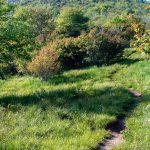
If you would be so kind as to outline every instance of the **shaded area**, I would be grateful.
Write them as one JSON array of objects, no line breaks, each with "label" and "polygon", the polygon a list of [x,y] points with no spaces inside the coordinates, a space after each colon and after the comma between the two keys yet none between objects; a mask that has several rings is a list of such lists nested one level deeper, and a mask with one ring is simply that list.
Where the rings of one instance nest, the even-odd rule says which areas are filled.
[{"label": "shaded area", "polygon": [[127,90],[121,87],[120,88],[116,88],[109,86],[111,87],[106,87],[102,89],[95,89],[88,91],[81,89],[74,88],[61,90],[56,90],[50,91],[48,92],[44,90],[40,90],[33,94],[34,95],[29,95],[21,96],[13,95],[2,97],[0,99],[0,104],[5,107],[7,107],[10,105],[25,105],[25,106],[30,105],[34,105],[36,104],[40,106],[38,107],[44,107],[43,105],[45,105],[45,101],[47,102],[45,108],[46,106],[45,110],[49,105],[62,108],[66,108],[72,111],[73,110],[77,111],[100,113],[107,113],[112,115],[115,114],[115,115],[126,114],[126,108],[128,108],[128,105],[133,102],[130,94]]},{"label": "shaded area", "polygon": [[[88,141],[93,141],[92,135],[98,134],[96,141],[93,145],[93,148],[106,134],[100,132],[106,127],[107,123],[113,120],[111,117],[117,116],[121,114],[124,115],[128,112],[124,109],[127,108],[132,99],[132,98],[128,90],[122,87],[115,87],[106,85],[107,86],[99,88],[91,88],[89,91],[85,89],[72,87],[72,88],[61,90],[55,90],[47,91],[40,89],[35,93],[31,95],[18,96],[16,95],[5,96],[0,98],[0,104],[5,107],[4,112],[20,113],[26,109],[31,108],[27,106],[35,106],[39,108],[32,111],[32,118],[27,124],[27,126],[23,133],[18,133],[19,136],[23,135],[30,138],[31,135],[34,135],[35,139],[38,136],[46,139],[52,135],[55,137],[62,137],[61,141],[65,139],[69,139],[73,137],[78,138],[85,134],[90,134]],[[46,124],[50,125],[50,121],[54,116],[48,115],[49,109],[53,109],[56,110],[55,117],[57,116],[57,119],[55,123],[60,128],[50,127],[48,131],[47,130],[48,127],[44,128],[44,134],[43,131],[38,130],[30,132],[30,136],[28,137],[28,128],[31,128],[30,122],[37,120],[36,123],[41,122],[42,126],[46,125]],[[21,108],[20,109],[20,105],[26,107]],[[20,124],[20,119],[16,122]],[[78,124],[81,129],[80,131],[78,128]],[[20,126],[16,128],[20,131],[22,130],[18,129]],[[30,114],[30,110],[27,112]],[[85,123],[82,125],[83,122],[87,122]],[[26,119],[21,117],[22,119]],[[27,123],[23,123],[23,125]],[[69,124],[66,126],[65,124]],[[37,134],[33,134],[34,132]]]},{"label": "shaded area", "polygon": [[92,77],[92,74],[85,73],[81,73],[77,75],[75,74],[73,74],[65,76],[64,74],[58,75],[56,75],[52,77],[51,76],[47,82],[50,84],[54,85],[63,84],[68,83],[66,84],[70,83],[74,83],[89,79],[93,78]]},{"label": "shaded area", "polygon": [[121,65],[125,65],[129,66],[132,65],[137,62],[141,61],[141,60],[137,58],[138,59],[123,58],[125,59],[120,60],[122,61],[116,62]]},{"label": "shaded area", "polygon": [[[67,109],[67,112],[59,111],[58,113],[58,117],[62,120],[70,121],[70,127],[65,129],[65,130],[69,130],[69,128],[74,125],[74,113],[77,114],[81,115],[82,113],[91,114],[89,113],[99,114],[103,114],[114,115],[118,116],[118,117],[117,121],[112,122],[106,126],[106,130],[110,130],[112,132],[111,136],[105,139],[107,144],[111,140],[114,144],[114,140],[123,138],[122,137],[120,133],[124,128],[124,117],[119,118],[121,117],[119,116],[127,116],[135,108],[139,101],[135,100],[126,88],[118,87],[116,88],[114,87],[109,86],[101,89],[92,89],[92,93],[88,93],[88,91],[75,88],[69,89],[59,90],[55,90],[47,92],[43,90],[37,91],[38,92],[32,95],[21,96],[17,96],[13,95],[0,98],[0,104],[11,111],[18,111],[19,107],[16,106],[21,105],[27,106],[30,105],[38,105],[38,107],[40,107],[43,112],[46,112],[49,108],[49,106],[53,106],[62,109]],[[97,125],[94,120],[89,118],[88,123],[91,129],[91,132],[95,132],[98,128]],[[99,146],[96,150],[102,150]],[[104,144],[99,145],[103,147],[106,145]],[[104,128],[106,124],[104,122]],[[54,132],[56,131],[51,131]]]},{"label": "shaded area", "polygon": [[141,60],[137,58],[138,59],[123,58],[125,59],[120,60],[122,61],[117,62],[118,64],[123,65],[128,65],[128,66],[132,65],[137,62],[141,61]]},{"label": "shaded area", "polygon": [[119,133],[125,129],[125,118],[123,117],[118,117],[117,120],[114,121],[110,123],[106,126],[106,130],[110,130],[108,131]]}]

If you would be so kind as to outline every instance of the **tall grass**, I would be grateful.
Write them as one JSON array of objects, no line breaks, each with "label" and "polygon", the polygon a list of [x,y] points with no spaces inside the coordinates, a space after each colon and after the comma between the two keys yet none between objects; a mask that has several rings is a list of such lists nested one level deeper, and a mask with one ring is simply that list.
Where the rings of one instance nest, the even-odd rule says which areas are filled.
[{"label": "tall grass", "polygon": [[149,79],[150,71],[148,70],[150,61],[141,62],[135,61],[131,62],[127,59],[126,61],[110,66],[98,68],[99,67],[93,67],[85,69],[68,71],[60,75],[55,76],[51,78],[46,82],[36,78],[27,76],[23,77],[14,77],[5,81],[0,80],[0,119],[1,117],[0,126],[0,149],[17,150],[24,149],[58,150],[56,149],[67,150],[85,150],[93,148],[107,136],[109,136],[109,132],[105,130],[106,125],[113,120],[119,115],[127,115],[132,112],[129,107],[131,103],[135,102],[135,101],[128,91],[129,86],[141,91],[145,96],[139,101],[136,103],[142,102],[133,112],[133,115],[127,121],[127,129],[124,134],[126,141],[125,145],[121,145],[121,149],[133,149],[134,147],[138,149],[144,144],[144,148],[148,148],[148,139],[150,139],[148,134],[149,124],[144,120],[148,117],[145,112],[141,111],[141,107],[145,108],[149,102],[148,103],[149,87]]}]

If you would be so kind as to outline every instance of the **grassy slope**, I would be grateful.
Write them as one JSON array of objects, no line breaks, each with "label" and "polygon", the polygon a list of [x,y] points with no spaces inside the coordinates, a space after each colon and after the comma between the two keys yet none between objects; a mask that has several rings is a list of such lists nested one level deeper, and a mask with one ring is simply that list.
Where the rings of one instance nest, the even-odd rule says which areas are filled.
[{"label": "grassy slope", "polygon": [[0,111],[0,150],[5,148],[10,149],[49,149],[54,150],[58,149],[63,150],[86,150],[96,146],[103,138],[110,134],[105,129],[106,124],[114,120],[117,115],[126,114],[131,110],[127,108],[134,100],[130,95],[128,91],[129,86],[139,90],[144,94],[143,98],[137,101],[138,106],[133,110],[133,114],[127,121],[128,128],[124,134],[126,142],[117,149],[140,149],[142,144],[144,150],[148,150],[150,147],[148,140],[150,137],[150,125],[148,121],[150,114],[148,114],[148,108],[150,90],[149,89],[150,82],[149,78],[150,72],[149,67],[150,61],[129,63],[133,61],[128,61],[123,63],[101,68],[93,67],[82,70],[75,70],[63,73],[64,74],[51,78],[47,83],[37,78],[27,77],[15,77],[5,81],[0,81],[0,104],[1,102]]},{"label": "grassy slope", "polygon": [[116,73],[115,79],[120,79],[120,82],[121,84],[126,86],[127,87],[132,87],[142,92],[143,95],[142,98],[138,99],[136,99],[137,103],[136,106],[131,115],[127,120],[127,128],[125,132],[124,133],[124,137],[126,141],[123,145],[119,146],[119,148],[115,148],[115,149],[120,150],[149,150],[150,148],[150,68],[150,61],[145,61],[141,62],[138,62],[130,66],[129,68],[121,70],[117,75]]}]

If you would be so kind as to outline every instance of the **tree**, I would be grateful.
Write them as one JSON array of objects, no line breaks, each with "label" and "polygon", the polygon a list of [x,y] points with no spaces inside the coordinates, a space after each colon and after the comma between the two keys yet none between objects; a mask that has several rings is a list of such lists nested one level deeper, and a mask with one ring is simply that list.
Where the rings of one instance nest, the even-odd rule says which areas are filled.
[{"label": "tree", "polygon": [[6,65],[4,64],[5,60],[5,56],[7,43],[4,39],[3,36],[4,38],[4,28],[5,24],[10,17],[12,16],[11,12],[14,8],[14,5],[11,5],[6,2],[6,0],[0,0],[0,78],[3,79],[4,79],[4,75],[3,72],[6,68],[5,69]]},{"label": "tree", "polygon": [[[12,11],[15,5],[11,5],[6,2],[7,1],[1,0],[0,1],[0,53],[1,51],[0,58],[0,63],[1,75],[3,71],[3,75],[11,73],[24,72],[26,64],[31,58],[31,57],[33,50],[37,49],[39,45],[39,41],[38,43],[37,38],[40,34],[41,35],[45,38],[41,42],[45,41],[46,36],[51,32],[54,25],[52,19],[52,15],[50,11],[47,7],[39,6],[21,6],[15,7],[14,11]],[[5,72],[7,69],[7,73]]]},{"label": "tree", "polygon": [[[33,30],[31,25],[28,21],[21,19],[15,15],[15,11],[12,11],[14,7],[14,6],[9,4],[4,1],[1,1],[0,29],[0,66],[1,78],[5,78],[4,77],[4,74],[14,73],[18,72],[18,67],[17,69],[18,61],[19,60],[25,60],[24,62],[30,58],[30,53],[35,47],[35,37],[32,31]],[[3,73],[3,77],[2,76]]]},{"label": "tree", "polygon": [[37,36],[41,36],[45,37],[44,39],[45,41],[46,36],[54,30],[54,23],[53,19],[52,14],[48,7],[42,6],[24,6],[26,7],[21,7],[18,9],[17,10],[15,16],[16,17],[21,20],[23,21],[27,21],[31,25],[33,30],[32,29],[33,35],[34,33],[37,38]]},{"label": "tree", "polygon": [[59,33],[64,34],[67,36],[76,36],[80,35],[81,31],[88,29],[87,28],[87,23],[89,19],[88,18],[84,16],[83,12],[79,9],[71,7],[64,7],[61,11],[59,17],[58,15],[58,19],[56,21],[56,29]]},{"label": "tree", "polygon": [[9,16],[8,13],[9,13],[13,10],[15,5],[9,4],[8,4],[6,0],[0,0],[0,22],[6,20],[7,20],[8,16]]}]

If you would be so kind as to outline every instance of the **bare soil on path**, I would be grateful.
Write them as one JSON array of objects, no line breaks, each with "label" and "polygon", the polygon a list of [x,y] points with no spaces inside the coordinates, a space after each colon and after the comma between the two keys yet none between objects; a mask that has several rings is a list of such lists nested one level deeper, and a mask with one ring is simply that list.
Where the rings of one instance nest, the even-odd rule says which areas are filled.
[{"label": "bare soil on path", "polygon": [[[115,147],[123,143],[124,141],[122,131],[125,130],[126,126],[125,128],[125,117],[118,117],[116,121],[109,123],[106,128],[107,131],[110,131],[110,136],[105,138],[98,146],[95,150],[111,150]],[[130,88],[129,91],[131,95],[135,98],[141,97],[143,95],[139,92],[134,90],[135,89]],[[133,103],[132,105],[134,105]]]},{"label": "bare soil on path", "polygon": [[103,142],[95,149],[97,150],[113,150],[111,149],[118,145],[122,144],[124,141],[123,136],[121,132],[125,129],[125,118],[123,117],[119,117],[117,120],[107,125],[106,129],[109,131],[110,131],[111,135],[109,137],[105,138]]}]

